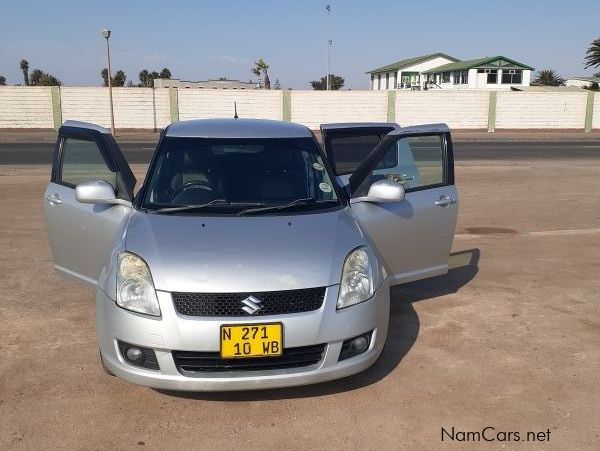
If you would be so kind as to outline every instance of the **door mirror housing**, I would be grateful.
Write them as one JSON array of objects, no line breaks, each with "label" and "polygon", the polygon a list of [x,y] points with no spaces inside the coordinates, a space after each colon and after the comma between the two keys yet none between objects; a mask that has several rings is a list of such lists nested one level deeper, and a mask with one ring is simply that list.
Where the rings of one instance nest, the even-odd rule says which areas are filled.
[{"label": "door mirror housing", "polygon": [[109,183],[103,180],[95,180],[81,183],[76,186],[76,198],[79,203],[96,204],[119,205],[131,206],[131,202],[117,198],[113,186]]},{"label": "door mirror housing", "polygon": [[355,198],[351,199],[351,203],[362,202],[385,203],[402,202],[405,198],[405,190],[403,185],[397,182],[386,179],[385,179],[374,182],[370,187],[367,196]]}]

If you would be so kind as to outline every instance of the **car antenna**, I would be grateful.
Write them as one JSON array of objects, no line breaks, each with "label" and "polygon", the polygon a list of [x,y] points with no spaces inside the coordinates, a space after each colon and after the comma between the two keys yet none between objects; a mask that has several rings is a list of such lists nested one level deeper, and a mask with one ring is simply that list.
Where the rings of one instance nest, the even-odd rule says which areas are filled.
[{"label": "car antenna", "polygon": [[237,108],[236,102],[234,102],[234,119],[238,119]]}]

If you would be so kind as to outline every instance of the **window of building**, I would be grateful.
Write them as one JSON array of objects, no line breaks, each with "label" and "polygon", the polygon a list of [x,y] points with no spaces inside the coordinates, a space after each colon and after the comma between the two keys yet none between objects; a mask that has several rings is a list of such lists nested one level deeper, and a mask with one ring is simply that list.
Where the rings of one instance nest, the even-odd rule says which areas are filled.
[{"label": "window of building", "polygon": [[521,84],[522,82],[522,70],[503,70],[501,79],[501,83],[504,84]]},{"label": "window of building", "polygon": [[454,85],[463,84],[468,84],[468,71],[455,71],[457,72],[453,72],[454,80],[453,78],[453,83]]},{"label": "window of building", "polygon": [[442,83],[450,83],[450,72],[443,72],[441,75],[441,79]]},{"label": "window of building", "polygon": [[386,74],[386,90],[389,89],[389,84],[390,76],[389,72],[387,73]]},{"label": "window of building", "polygon": [[487,84],[497,84],[498,80],[498,71],[495,69],[486,69],[485,72],[487,75]]},{"label": "window of building", "polygon": [[380,90],[381,88],[381,74],[378,74],[378,85],[377,89]]}]

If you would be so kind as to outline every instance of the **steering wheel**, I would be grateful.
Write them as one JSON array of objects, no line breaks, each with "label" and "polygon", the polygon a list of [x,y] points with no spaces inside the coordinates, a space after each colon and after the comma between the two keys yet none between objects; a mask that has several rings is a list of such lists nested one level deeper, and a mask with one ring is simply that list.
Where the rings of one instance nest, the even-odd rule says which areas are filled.
[{"label": "steering wheel", "polygon": [[171,198],[175,198],[184,191],[190,188],[194,187],[198,187],[209,191],[213,191],[212,187],[202,180],[194,180],[186,182],[176,189],[175,190]]}]

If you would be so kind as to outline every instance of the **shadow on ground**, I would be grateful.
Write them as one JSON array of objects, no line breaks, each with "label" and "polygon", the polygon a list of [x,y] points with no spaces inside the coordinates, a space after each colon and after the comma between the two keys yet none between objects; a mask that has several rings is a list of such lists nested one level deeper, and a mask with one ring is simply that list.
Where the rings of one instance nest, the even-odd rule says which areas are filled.
[{"label": "shadow on ground", "polygon": [[383,379],[396,368],[415,343],[419,332],[420,323],[413,304],[422,300],[432,299],[456,292],[472,280],[477,274],[480,255],[480,250],[476,248],[450,254],[449,271],[446,275],[397,286],[391,290],[390,324],[386,344],[380,357],[373,366],[361,373],[334,381],[313,385],[280,389],[233,392],[206,393],[202,392],[180,392],[156,390],[166,395],[191,399],[218,401],[248,401],[313,397],[358,389],[375,383]]}]

